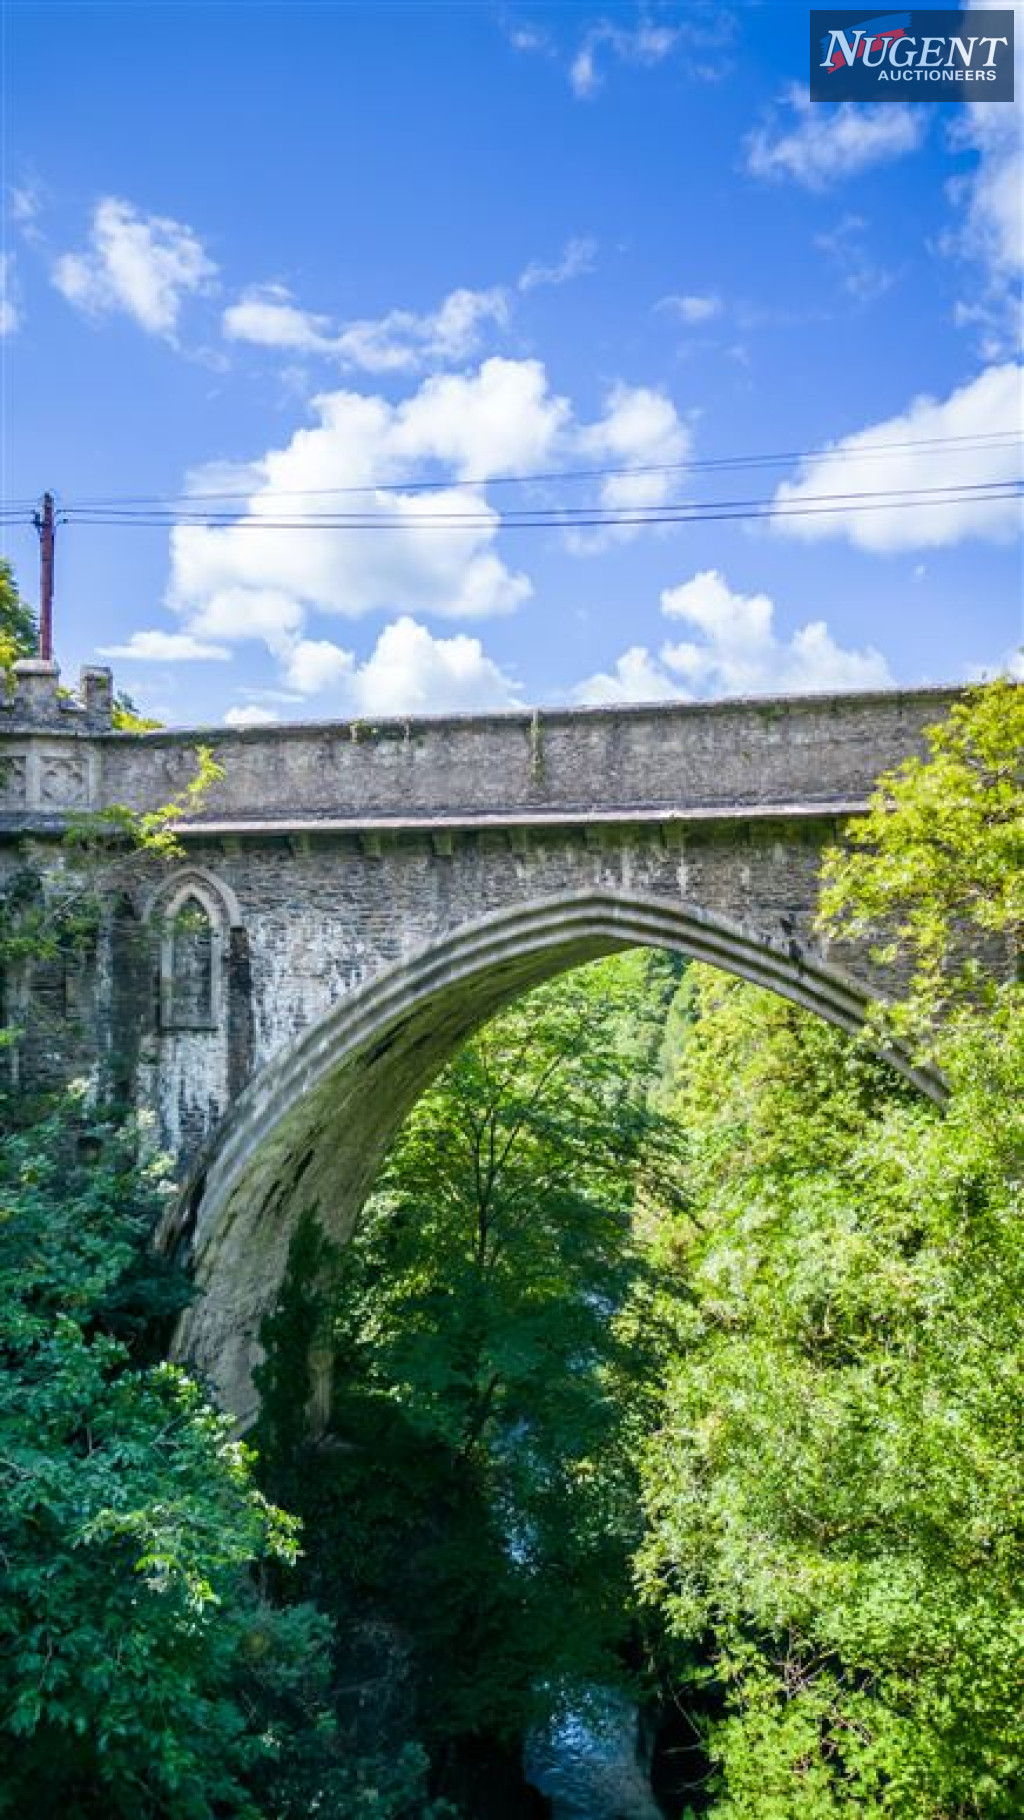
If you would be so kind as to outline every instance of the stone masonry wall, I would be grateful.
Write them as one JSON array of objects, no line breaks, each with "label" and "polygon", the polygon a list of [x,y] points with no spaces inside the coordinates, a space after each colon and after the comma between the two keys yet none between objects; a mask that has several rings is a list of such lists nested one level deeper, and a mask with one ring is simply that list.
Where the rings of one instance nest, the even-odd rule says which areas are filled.
[{"label": "stone masonry wall", "polygon": [[[39,969],[7,984],[9,1005],[45,998],[57,1011],[23,1047],[19,1066],[55,1066],[63,1014],[76,1068],[114,1060],[134,1098],[157,1114],[160,1136],[184,1173],[245,1083],[357,984],[487,912],[592,886],[685,902],[780,940],[808,947],[821,845],[863,804],[877,775],[922,746],[921,728],[949,708],[950,694],[942,691],[292,726],[246,730],[204,729],[129,735],[110,730],[110,675],[86,670],[77,698],[59,692],[55,665],[19,664],[14,695],[0,706],[0,879],[17,868],[26,836],[42,855],[69,815],[119,802],[143,811],[177,798],[195,772],[197,745],[209,745],[225,774],[182,829],[185,860],[131,868],[117,879],[117,926],[106,929],[90,974]],[[213,978],[208,1015],[176,1023],[174,917],[185,898],[208,924]]]}]

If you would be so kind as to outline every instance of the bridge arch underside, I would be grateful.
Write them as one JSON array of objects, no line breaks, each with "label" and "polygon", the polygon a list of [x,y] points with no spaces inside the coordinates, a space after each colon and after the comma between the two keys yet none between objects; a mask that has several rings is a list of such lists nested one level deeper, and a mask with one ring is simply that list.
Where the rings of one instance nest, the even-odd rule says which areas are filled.
[{"label": "bridge arch underside", "polygon": [[[547,979],[596,958],[641,945],[668,949],[708,963],[774,992],[852,1034],[864,1022],[869,996],[853,979],[808,951],[685,905],[607,891],[586,891],[491,914],[431,944],[358,987],[253,1080],[220,1128],[188,1195],[188,1212],[169,1240],[188,1253],[198,1294],[179,1325],[173,1350],[208,1377],[220,1402],[246,1427],[258,1410],[252,1373],[262,1356],[259,1339],[261,1321],[276,1301],[293,1233],[302,1215],[310,1211],[330,1237],[343,1242],[350,1234],[390,1143],[413,1104],[465,1038],[510,1002]],[[935,1085],[914,1076],[926,1092]]]}]

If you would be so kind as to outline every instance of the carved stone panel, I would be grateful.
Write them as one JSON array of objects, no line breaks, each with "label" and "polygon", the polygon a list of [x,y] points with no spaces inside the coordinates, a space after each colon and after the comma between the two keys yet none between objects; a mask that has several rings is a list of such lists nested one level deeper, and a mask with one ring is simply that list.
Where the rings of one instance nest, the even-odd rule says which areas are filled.
[{"label": "carved stone panel", "polygon": [[54,754],[42,756],[40,763],[39,796],[42,807],[56,809],[84,806],[89,800],[87,758],[78,754]]}]

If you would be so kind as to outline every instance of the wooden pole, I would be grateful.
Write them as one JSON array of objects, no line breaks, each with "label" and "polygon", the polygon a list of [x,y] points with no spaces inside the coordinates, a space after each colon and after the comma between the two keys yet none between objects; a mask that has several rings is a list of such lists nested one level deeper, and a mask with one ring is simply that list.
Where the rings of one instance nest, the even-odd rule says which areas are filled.
[{"label": "wooden pole", "polygon": [[53,495],[48,492],[43,496],[41,512],[36,514],[35,521],[40,536],[40,608],[38,650],[40,659],[51,663],[53,654],[53,613],[55,534],[54,505]]}]

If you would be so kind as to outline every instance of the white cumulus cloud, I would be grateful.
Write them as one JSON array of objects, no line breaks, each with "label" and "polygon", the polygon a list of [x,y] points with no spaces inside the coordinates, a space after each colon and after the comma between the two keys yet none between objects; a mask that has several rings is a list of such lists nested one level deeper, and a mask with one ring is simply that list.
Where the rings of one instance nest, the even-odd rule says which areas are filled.
[{"label": "white cumulus cloud", "polygon": [[997,280],[1018,277],[1024,267],[1024,135],[1017,105],[997,106],[972,103],[967,109],[963,139],[980,153],[978,166],[967,191],[966,245],[985,263]]},{"label": "white cumulus cloud", "polygon": [[410,372],[424,368],[465,363],[479,351],[488,327],[504,328],[509,318],[508,295],[502,286],[480,291],[461,286],[446,296],[436,310],[422,314],[397,308],[380,317],[356,320],[340,326],[333,325],[330,318],[301,309],[282,286],[266,286],[252,291],[223,311],[222,326],[226,338],[263,346],[331,357],[344,366],[375,373]]},{"label": "white cumulus cloud", "polygon": [[287,651],[298,634],[304,618],[301,602],[285,588],[262,587],[256,578],[250,586],[237,584],[230,552],[222,547],[178,537],[172,543],[174,583],[189,598],[191,630],[201,638],[234,642],[260,638],[278,655]]},{"label": "white cumulus cloud", "polygon": [[463,634],[439,639],[407,615],[384,628],[369,659],[355,670],[350,683],[350,701],[354,712],[369,715],[448,712],[499,709],[517,705],[518,696],[514,683],[484,651],[479,639]]},{"label": "white cumulus cloud", "polygon": [[[368,658],[359,663],[353,653],[328,640],[299,639],[289,650],[283,672],[285,682],[295,693],[287,699],[318,697],[317,710],[340,716],[379,716],[498,709],[518,705],[519,695],[513,680],[485,652],[480,639],[462,634],[438,638],[408,614],[384,626]],[[229,710],[229,725],[267,724],[277,719],[276,713],[257,704]]]},{"label": "white cumulus cloud", "polygon": [[185,662],[211,660],[225,661],[231,656],[227,647],[202,640],[189,633],[178,633],[152,629],[134,631],[126,643],[98,647],[100,655],[116,659],[149,662]]},{"label": "white cumulus cloud", "polygon": [[433,376],[395,410],[392,417],[391,458],[408,472],[410,465],[423,462],[441,463],[462,479],[498,473],[528,473],[547,463],[560,440],[572,431],[572,409],[568,400],[551,392],[543,363],[534,359],[516,361],[494,357],[484,362],[475,374]]},{"label": "white cumulus cloud", "polygon": [[[651,388],[613,387],[597,422],[579,423],[569,400],[551,391],[542,362],[491,357],[472,373],[434,375],[399,402],[347,389],[323,393],[313,401],[313,421],[245,469],[249,495],[236,523],[225,526],[178,525],[172,533],[169,602],[193,637],[216,641],[263,640],[284,665],[339,665],[323,648],[294,657],[311,611],[349,619],[372,613],[476,619],[514,612],[532,593],[531,579],[496,548],[501,522],[481,477],[529,473],[581,463],[627,470],[593,484],[593,503],[616,510],[661,503],[680,479],[675,467],[689,452],[689,432],[666,395]],[[316,523],[315,514],[373,515],[372,531]],[[314,520],[300,531],[286,528],[297,513]],[[196,492],[212,490],[201,472],[192,478]],[[429,491],[411,490],[422,476],[434,483]],[[626,526],[618,535],[637,535],[637,526]],[[663,471],[636,472],[652,462]]]},{"label": "white cumulus cloud", "polygon": [[305,697],[345,683],[355,668],[353,655],[329,640],[303,639],[298,640],[289,650],[283,674],[286,685]]},{"label": "white cumulus cloud", "polygon": [[814,692],[820,690],[886,686],[893,681],[886,661],[875,649],[851,650],[837,645],[824,621],[812,621],[797,629],[789,639],[780,639],[774,629],[774,603],[766,594],[745,595],[732,590],[718,570],[698,572],[689,582],[665,591],[661,597],[662,612],[670,619],[682,621],[700,635],[695,639],[665,645],[660,656],[669,670],[697,693]]},{"label": "white cumulus cloud", "polygon": [[265,286],[251,292],[224,310],[222,318],[223,333],[230,340],[244,341],[260,346],[304,352],[324,353],[333,351],[335,345],[329,318],[306,311],[296,305],[285,288],[280,286]]},{"label": "white cumulus cloud", "polygon": [[217,269],[191,228],[173,219],[140,213],[123,198],[102,198],[95,210],[86,251],[59,256],[53,270],[53,283],[68,301],[88,314],[124,313],[150,334],[174,339],[184,298],[208,288]]},{"label": "white cumulus cloud", "polygon": [[461,287],[448,295],[436,311],[421,316],[406,310],[393,310],[381,319],[350,323],[340,334],[337,347],[342,358],[370,372],[408,371],[441,363],[459,363],[469,358],[479,349],[484,329],[489,324],[504,326],[509,314],[506,294],[500,287],[480,292]]},{"label": "white cumulus cloud", "polygon": [[[499,518],[478,489],[418,493],[390,490],[440,466],[453,477],[529,469],[547,457],[569,407],[549,393],[539,364],[493,360],[471,376],[448,375],[429,380],[400,404],[349,391],[326,392],[314,401],[315,421],[259,461],[261,485],[254,489],[239,523],[226,528],[179,526],[172,532],[172,603],[201,636],[286,641],[298,634],[307,607],[348,618],[375,611],[413,611],[451,617],[480,617],[514,611],[531,593],[531,582],[494,553]],[[299,532],[275,528],[297,512],[333,511],[373,513],[379,528],[364,532],[315,527]],[[472,512],[472,525],[438,523],[438,514],[461,515]]]},{"label": "white cumulus cloud", "polygon": [[644,703],[675,699],[687,699],[687,693],[647,648],[637,644],[621,654],[610,671],[595,673],[574,687],[571,693],[573,701],[585,705],[613,705],[619,703]]},{"label": "white cumulus cloud", "polygon": [[647,701],[756,694],[821,692],[890,686],[893,680],[884,656],[872,648],[854,650],[838,645],[824,621],[810,621],[785,639],[774,628],[774,602],[765,594],[745,595],[731,589],[719,571],[706,570],[661,594],[661,609],[667,619],[683,622],[696,636],[663,644],[656,657],[645,647],[634,647],[622,655],[612,671],[596,673],[576,687],[573,698],[581,702]]},{"label": "white cumulus cloud", "polygon": [[545,287],[558,287],[593,270],[597,247],[591,236],[571,237],[555,264],[531,261],[512,284],[484,288],[456,287],[432,310],[421,313],[398,307],[380,316],[337,322],[328,315],[303,308],[283,284],[255,285],[224,309],[220,323],[226,340],[334,360],[342,367],[373,373],[406,373],[462,366],[480,354],[487,341],[508,328],[517,294]]},{"label": "white cumulus cloud", "polygon": [[[950,546],[971,537],[1007,542],[1021,530],[1020,499],[977,499],[962,489],[1019,475],[1019,453],[1013,444],[962,442],[943,448],[934,446],[940,439],[985,437],[996,431],[1019,435],[1024,403],[1021,366],[1010,362],[990,367],[940,401],[925,395],[914,399],[906,411],[842,439],[830,453],[805,461],[796,480],[782,483],[774,496],[778,505],[798,505],[825,494],[958,488],[960,497],[936,495],[938,504],[920,503],[868,511],[838,509],[773,519],[776,532],[810,542],[841,536],[863,549],[880,552]],[[905,444],[873,455],[871,451],[882,444]]]},{"label": "white cumulus cloud", "polygon": [[747,167],[752,175],[766,179],[789,179],[811,190],[822,190],[833,184],[847,184],[858,172],[916,150],[925,138],[928,110],[919,105],[842,103],[835,105],[812,102],[796,84],[789,89],[784,116],[754,130],[746,139]]},{"label": "white cumulus cloud", "polygon": [[[689,426],[680,419],[671,400],[663,392],[647,387],[631,387],[619,384],[611,389],[602,419],[581,431],[577,441],[583,458],[598,467],[617,469],[600,480],[599,505],[606,511],[641,516],[664,505],[678,485],[693,444]],[[598,552],[612,543],[631,539],[637,535],[636,522],[570,533],[569,546],[582,553]]]},{"label": "white cumulus cloud", "polygon": [[224,715],[224,723],[230,727],[241,728],[273,725],[277,723],[279,718],[275,711],[255,704],[244,704],[229,708]]}]

